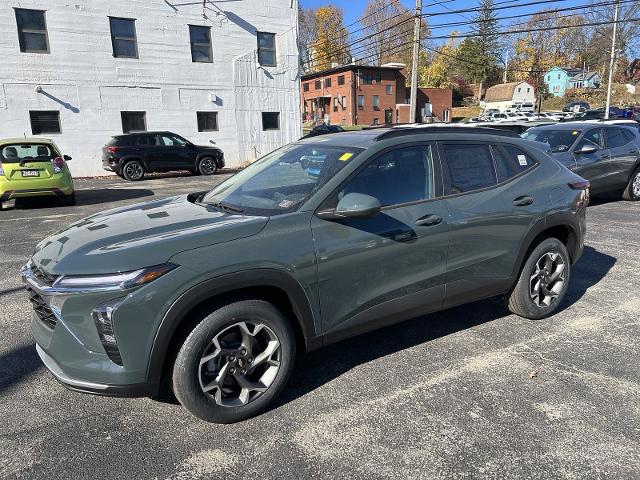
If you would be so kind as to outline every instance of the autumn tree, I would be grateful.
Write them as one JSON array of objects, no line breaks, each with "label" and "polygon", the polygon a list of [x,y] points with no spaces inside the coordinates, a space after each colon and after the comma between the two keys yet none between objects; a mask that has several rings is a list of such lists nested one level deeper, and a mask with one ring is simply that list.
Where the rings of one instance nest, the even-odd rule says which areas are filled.
[{"label": "autumn tree", "polygon": [[302,68],[305,72],[309,70],[310,65],[311,49],[312,45],[316,38],[315,25],[316,10],[311,8],[307,9],[298,6],[298,45],[300,64]]},{"label": "autumn tree", "polygon": [[331,5],[304,11],[303,15],[299,17],[299,34],[305,37],[299,41],[305,45],[300,49],[305,71],[317,71],[330,68],[333,63],[343,64],[348,62],[350,57],[348,41],[348,32],[344,25],[342,9]]},{"label": "autumn tree", "polygon": [[457,64],[456,57],[458,53],[457,36],[457,32],[451,32],[448,42],[435,51],[421,52],[419,76],[420,86],[435,88],[452,88],[455,86],[453,80],[457,72],[455,72]]}]

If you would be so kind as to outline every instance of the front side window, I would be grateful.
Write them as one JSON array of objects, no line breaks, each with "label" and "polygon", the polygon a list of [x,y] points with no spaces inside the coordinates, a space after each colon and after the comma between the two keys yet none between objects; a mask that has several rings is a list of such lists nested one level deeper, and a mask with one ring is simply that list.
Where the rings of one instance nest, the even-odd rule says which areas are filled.
[{"label": "front side window", "polygon": [[210,27],[189,25],[190,39],[192,62],[209,63],[213,62],[211,39],[211,31]]},{"label": "front side window", "polygon": [[601,128],[594,128],[594,129],[587,131],[577,144],[575,148],[577,150],[581,149],[586,145],[590,146],[594,146],[600,149],[605,148],[604,135]]},{"label": "front side window", "polygon": [[262,122],[263,130],[279,130],[280,126],[279,125],[279,112],[262,112]]},{"label": "front side window", "polygon": [[448,175],[448,181],[446,187],[446,194],[455,194],[464,193],[493,186],[497,184],[497,177],[490,149],[488,145],[480,144],[444,144],[443,148],[446,166],[445,171]]},{"label": "front side window", "polygon": [[258,61],[261,66],[276,66],[276,50],[275,33],[257,32],[258,50]]},{"label": "front side window", "polygon": [[175,135],[161,134],[159,137],[161,146],[174,147],[178,147],[186,145],[188,142],[184,139]]},{"label": "front side window", "polygon": [[145,112],[123,111],[121,114],[122,129],[124,134],[137,131],[146,131],[146,116]]},{"label": "front side window", "polygon": [[112,45],[113,56],[117,58],[138,58],[137,41],[136,37],[135,20],[133,19],[110,17],[110,25]]},{"label": "front side window", "polygon": [[622,146],[626,144],[627,142],[624,137],[620,128],[614,127],[609,127],[604,129],[605,133],[606,143],[608,148],[614,148]]},{"label": "front side window", "polygon": [[261,215],[268,216],[294,212],[363,150],[351,147],[340,147],[311,143],[295,144],[286,145],[258,160],[245,169],[225,181],[204,196],[202,202],[226,207],[247,215]]},{"label": "front side window", "polygon": [[[197,117],[198,131],[201,132],[214,131],[218,131],[217,112],[197,112]],[[306,102],[305,105],[306,108]]]},{"label": "front side window", "polygon": [[32,134],[36,135],[45,134],[57,134],[61,133],[59,111],[29,111]]},{"label": "front side window", "polygon": [[20,51],[26,53],[49,53],[49,48],[48,39],[45,16],[45,11],[38,10],[15,8],[15,13],[19,38]]},{"label": "front side window", "polygon": [[433,171],[431,149],[427,144],[396,149],[380,155],[371,162],[352,179],[338,195],[338,199],[349,193],[359,193],[369,195],[378,199],[383,207],[426,200],[434,197]]}]

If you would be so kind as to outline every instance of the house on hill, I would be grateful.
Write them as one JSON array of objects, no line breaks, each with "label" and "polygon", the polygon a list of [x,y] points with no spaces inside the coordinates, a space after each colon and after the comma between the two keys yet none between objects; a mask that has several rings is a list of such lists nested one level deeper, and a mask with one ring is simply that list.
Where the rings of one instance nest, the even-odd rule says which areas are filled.
[{"label": "house on hill", "polygon": [[561,97],[565,95],[566,90],[582,88],[591,89],[599,88],[602,83],[602,77],[596,72],[592,72],[579,68],[571,68],[555,66],[544,74],[544,81],[547,86],[550,93],[555,96]]},{"label": "house on hill", "polygon": [[484,109],[497,109],[501,111],[518,104],[535,104],[535,96],[534,87],[530,84],[521,80],[520,82],[512,82],[494,85],[486,90],[484,101]]}]

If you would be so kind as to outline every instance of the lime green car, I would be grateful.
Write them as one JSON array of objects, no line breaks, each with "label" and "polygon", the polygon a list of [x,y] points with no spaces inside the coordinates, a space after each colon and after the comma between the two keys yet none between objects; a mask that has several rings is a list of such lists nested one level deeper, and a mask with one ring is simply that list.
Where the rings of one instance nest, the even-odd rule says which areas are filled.
[{"label": "lime green car", "polygon": [[52,196],[57,198],[65,205],[75,205],[75,195],[72,177],[66,162],[72,158],[63,154],[51,139],[33,137],[35,138],[17,138],[0,140],[0,208],[5,201],[27,197],[46,196]]}]

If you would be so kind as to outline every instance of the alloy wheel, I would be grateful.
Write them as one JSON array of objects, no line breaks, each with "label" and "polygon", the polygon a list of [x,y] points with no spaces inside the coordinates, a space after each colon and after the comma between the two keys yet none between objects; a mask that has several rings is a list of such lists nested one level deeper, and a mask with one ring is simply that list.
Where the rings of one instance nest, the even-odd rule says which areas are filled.
[{"label": "alloy wheel", "polygon": [[144,170],[141,164],[137,162],[130,162],[125,165],[124,170],[124,176],[129,179],[133,180],[137,180],[141,178],[144,174]]},{"label": "alloy wheel", "polygon": [[217,170],[217,166],[214,160],[208,157],[201,159],[199,169],[202,174],[207,175],[211,175],[215,174]]},{"label": "alloy wheel", "polygon": [[537,307],[548,307],[561,294],[565,284],[565,275],[566,265],[564,259],[560,254],[552,252],[547,252],[536,262],[534,271],[530,278],[530,296]]},{"label": "alloy wheel", "polygon": [[637,171],[635,175],[632,182],[632,193],[635,198],[640,198],[640,171]]},{"label": "alloy wheel", "polygon": [[236,407],[248,404],[264,393],[274,381],[280,368],[281,356],[281,344],[276,334],[268,327],[262,323],[250,321],[242,321],[225,328],[213,338],[201,357],[198,369],[198,378],[202,391],[212,397],[218,405],[226,407]]}]

